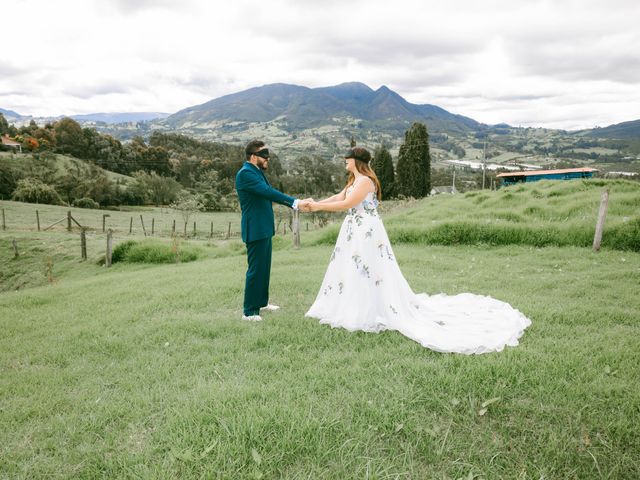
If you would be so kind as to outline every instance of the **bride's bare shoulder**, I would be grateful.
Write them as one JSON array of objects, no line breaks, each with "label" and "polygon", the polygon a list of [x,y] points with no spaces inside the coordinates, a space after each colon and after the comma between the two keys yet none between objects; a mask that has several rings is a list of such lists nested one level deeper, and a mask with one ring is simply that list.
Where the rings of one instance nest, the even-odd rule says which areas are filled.
[{"label": "bride's bare shoulder", "polygon": [[361,177],[355,180],[354,185],[355,186],[356,184],[360,184],[360,182],[364,183],[373,191],[375,191],[376,187],[376,186],[373,180],[369,177],[365,175],[362,175]]}]

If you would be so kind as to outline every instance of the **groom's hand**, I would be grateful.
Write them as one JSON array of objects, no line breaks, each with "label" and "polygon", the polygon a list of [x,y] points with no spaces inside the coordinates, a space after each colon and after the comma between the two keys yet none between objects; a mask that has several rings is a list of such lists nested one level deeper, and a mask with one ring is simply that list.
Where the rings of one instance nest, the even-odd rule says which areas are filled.
[{"label": "groom's hand", "polygon": [[305,199],[306,200],[300,200],[298,203],[298,210],[300,210],[302,212],[308,212],[310,203],[309,200]]}]

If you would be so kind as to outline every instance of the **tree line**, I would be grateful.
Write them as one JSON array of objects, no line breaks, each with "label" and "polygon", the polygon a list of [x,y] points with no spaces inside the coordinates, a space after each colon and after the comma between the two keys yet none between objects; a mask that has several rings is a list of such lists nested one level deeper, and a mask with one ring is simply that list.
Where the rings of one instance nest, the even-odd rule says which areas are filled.
[{"label": "tree line", "polygon": [[[244,161],[244,147],[195,139],[184,135],[153,131],[147,140],[137,136],[124,143],[93,128],[85,128],[69,117],[39,127],[34,121],[20,128],[10,125],[0,113],[0,134],[9,136],[23,145],[23,150],[32,154],[28,157],[22,156],[19,162],[12,162],[8,156],[0,157],[0,197],[29,202],[65,204],[88,207],[149,204],[164,205],[195,201],[203,209],[210,211],[236,210],[238,206],[234,186],[235,176]],[[380,145],[374,152],[373,168],[381,180],[383,199],[399,196],[419,198],[428,195],[430,190],[430,159],[427,128],[424,124],[416,123],[406,132],[395,169],[386,145]],[[274,187],[293,195],[318,197],[342,189],[347,178],[343,163],[315,155],[301,155],[285,168],[277,155],[273,154],[267,176]],[[58,154],[64,155],[67,164],[62,165]]]}]

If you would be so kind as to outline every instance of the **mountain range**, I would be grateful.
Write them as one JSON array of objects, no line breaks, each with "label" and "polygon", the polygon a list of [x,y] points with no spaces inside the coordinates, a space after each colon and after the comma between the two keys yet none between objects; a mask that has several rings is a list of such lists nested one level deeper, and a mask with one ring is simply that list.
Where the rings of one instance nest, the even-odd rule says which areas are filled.
[{"label": "mountain range", "polygon": [[[431,133],[464,134],[485,130],[490,127],[471,118],[449,112],[441,107],[429,104],[412,104],[386,86],[374,90],[361,82],[349,82],[333,86],[314,88],[282,83],[270,84],[219,97],[202,104],[184,109],[172,114],[160,112],[127,112],[95,113],[70,116],[81,123],[99,123],[110,125],[129,123],[146,122],[150,128],[158,127],[162,129],[182,131],[200,136],[207,132],[217,137],[215,132],[240,133],[257,124],[271,124],[288,133],[332,125],[338,125],[352,129],[363,129],[396,135],[405,131],[412,122],[421,121],[426,123]],[[603,138],[640,138],[640,119],[603,127],[566,133]],[[9,120],[24,124],[32,119],[39,121],[54,121],[63,117],[35,117],[0,108],[0,112]],[[502,123],[492,128],[513,128]]]},{"label": "mountain range", "polygon": [[22,116],[16,112],[11,110],[5,110],[7,109],[0,108],[0,112],[5,118],[9,120],[12,119],[20,119]]},{"label": "mountain range", "polygon": [[[170,113],[154,112],[118,112],[102,113],[94,113],[69,116],[81,123],[102,123],[110,125],[124,123],[149,121],[168,117]],[[42,120],[49,121],[55,121],[65,117],[64,115],[49,117],[34,117],[30,115],[22,115],[14,111],[0,108],[0,112],[4,115],[7,120],[12,120],[26,122],[33,119],[38,123],[43,123]]]},{"label": "mountain range", "polygon": [[197,127],[217,126],[222,122],[277,122],[288,131],[298,131],[330,124],[338,124],[355,120],[360,128],[379,129],[390,131],[404,131],[414,121],[425,121],[432,132],[464,132],[481,129],[487,126],[467,117],[451,113],[437,106],[428,104],[420,105],[410,103],[384,85],[375,91],[363,83],[351,82],[329,87],[313,88],[281,83],[266,85],[217,98],[208,102],[176,112],[160,123],[170,128],[181,129]]}]

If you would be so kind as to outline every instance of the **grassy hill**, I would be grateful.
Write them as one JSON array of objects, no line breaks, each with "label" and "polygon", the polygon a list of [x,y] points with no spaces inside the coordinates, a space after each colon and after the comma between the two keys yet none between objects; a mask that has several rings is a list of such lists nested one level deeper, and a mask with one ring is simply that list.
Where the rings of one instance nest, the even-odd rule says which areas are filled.
[{"label": "grassy hill", "polygon": [[[640,251],[640,183],[622,180],[604,180],[593,179],[570,181],[545,181],[511,186],[495,191],[474,191],[456,195],[441,195],[416,202],[406,210],[384,218],[392,242],[451,245],[460,244],[478,244],[497,245],[520,244],[536,246],[557,245],[587,246],[592,245],[601,195],[605,188],[610,189],[609,204],[603,239],[603,247]],[[337,224],[318,236],[317,242],[323,244],[334,244],[338,229]]]},{"label": "grassy hill", "polygon": [[[73,157],[61,154],[52,154],[53,162],[57,170],[57,175],[62,175],[70,172],[79,171],[85,173],[90,172],[93,167],[103,173],[112,181],[126,182],[133,180],[132,177],[106,170],[87,161]],[[22,153],[4,152],[0,151],[0,160],[18,168],[28,159],[32,159],[32,154],[28,153]]]},{"label": "grassy hill", "polygon": [[[383,213],[400,267],[415,292],[456,294],[466,292],[490,295],[513,305],[534,321],[517,346],[500,353],[471,357],[433,353],[395,332],[371,334],[335,330],[303,316],[319,289],[332,249],[328,243],[336,227],[302,234],[302,249],[292,250],[290,236],[276,236],[270,297],[283,308],[258,325],[239,321],[246,259],[240,241],[180,240],[180,247],[198,250],[198,260],[171,264],[117,263],[109,270],[99,265],[104,243],[101,232],[90,233],[88,262],[79,262],[79,239],[62,231],[35,233],[26,226],[0,231],[0,279],[16,287],[41,286],[0,293],[0,477],[15,478],[307,478],[638,478],[640,384],[636,380],[640,354],[639,295],[640,253],[607,247],[598,253],[579,246],[533,246],[522,236],[504,236],[521,243],[495,246],[485,238],[459,235],[457,245],[437,245],[432,234],[444,225],[462,225],[462,232],[527,228],[564,232],[569,240],[595,222],[598,198],[605,185],[612,191],[607,228],[622,228],[637,218],[639,194],[633,181],[541,183],[405,203]],[[10,241],[17,237],[22,256],[14,260]],[[93,211],[87,219],[100,220],[100,211]],[[21,207],[14,202],[1,202],[2,207]],[[131,237],[119,233],[118,242]],[[145,241],[138,231],[132,238]]]}]

